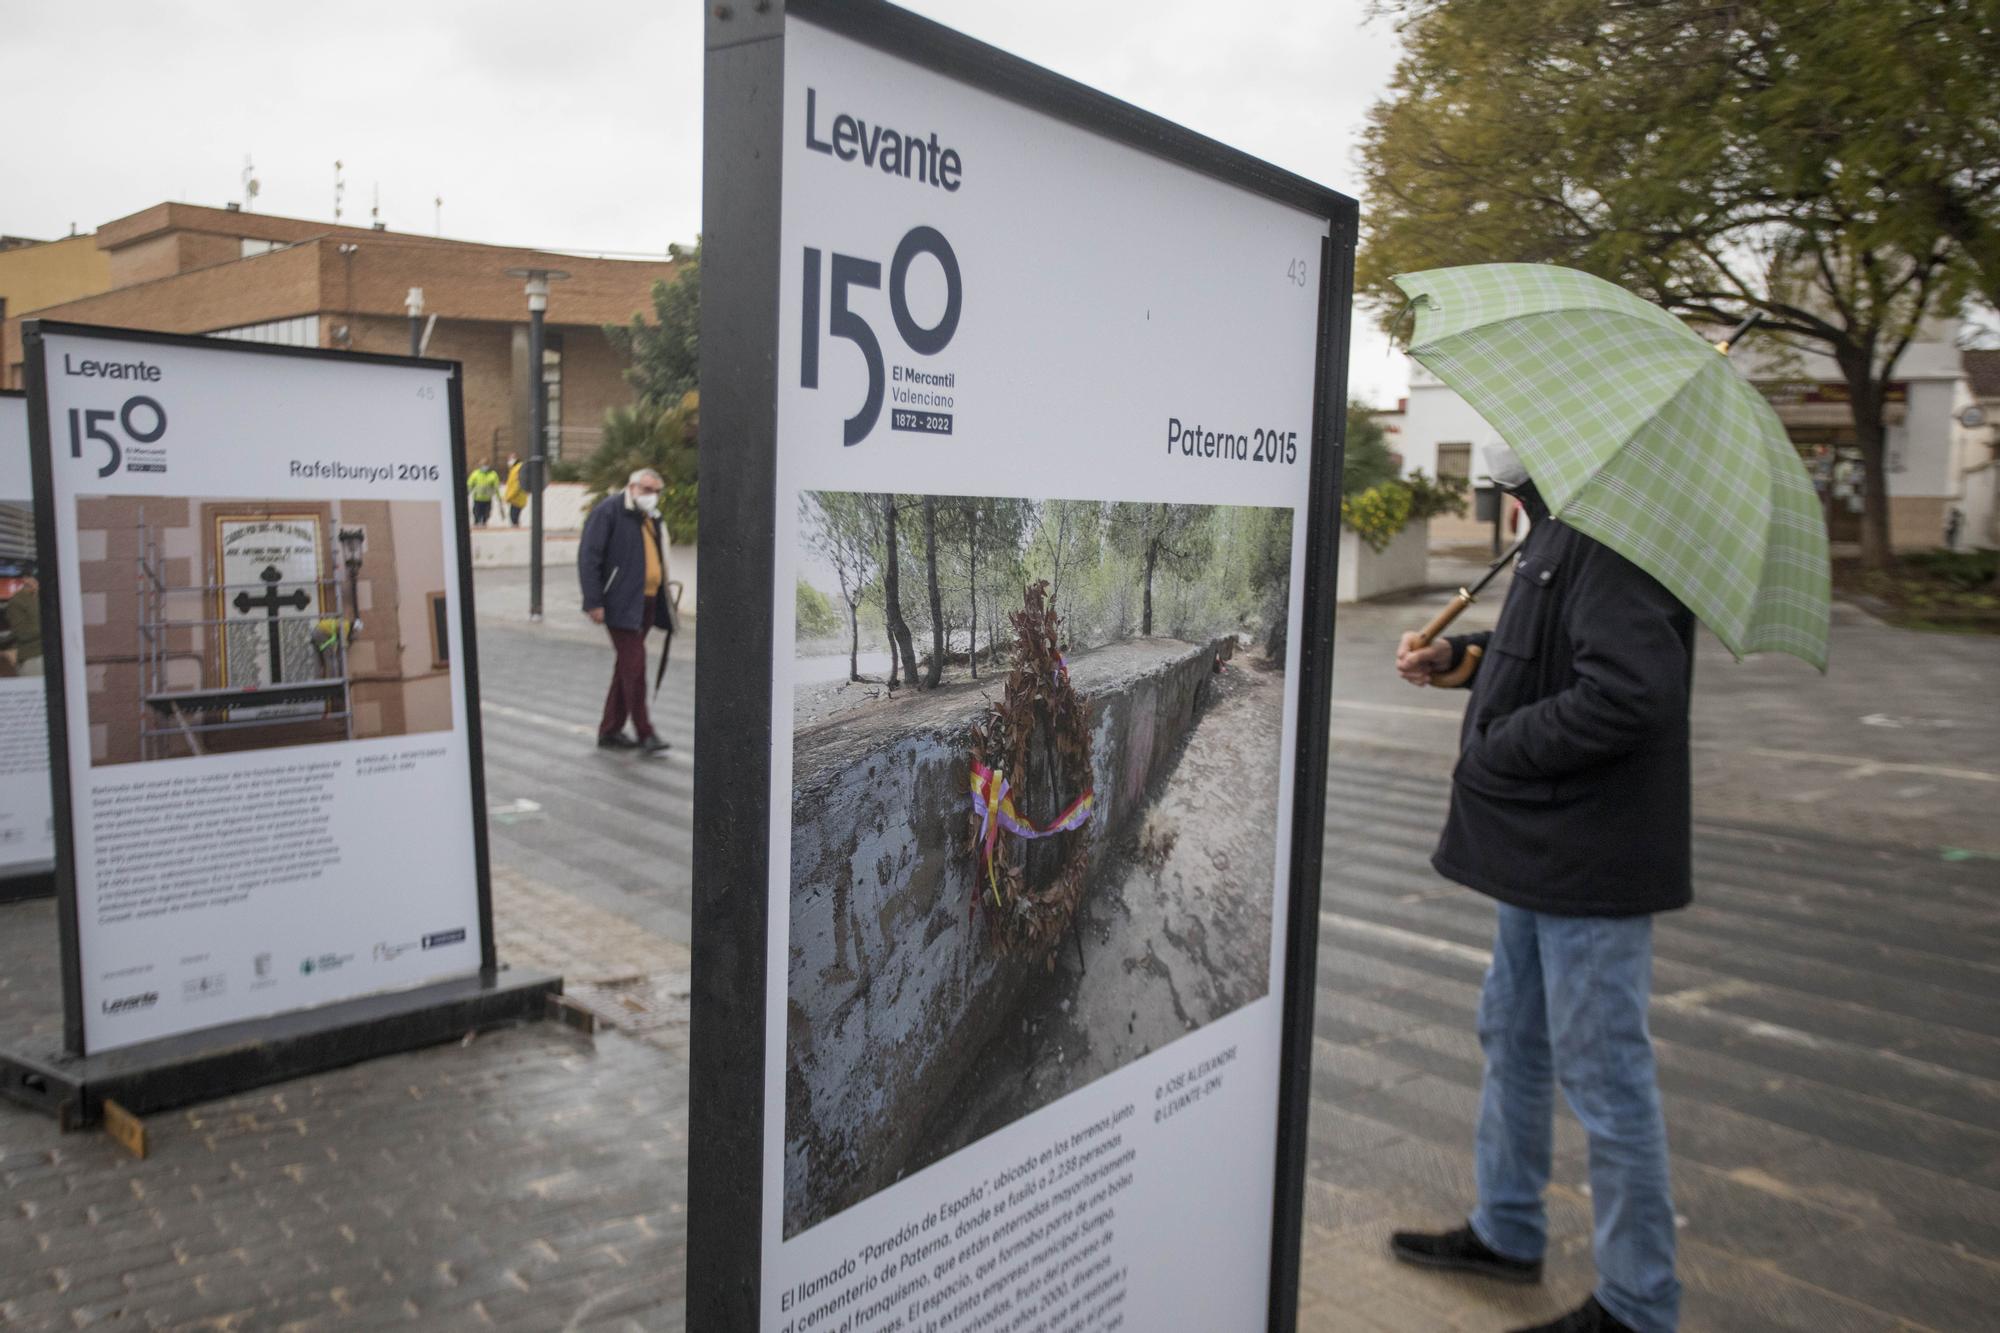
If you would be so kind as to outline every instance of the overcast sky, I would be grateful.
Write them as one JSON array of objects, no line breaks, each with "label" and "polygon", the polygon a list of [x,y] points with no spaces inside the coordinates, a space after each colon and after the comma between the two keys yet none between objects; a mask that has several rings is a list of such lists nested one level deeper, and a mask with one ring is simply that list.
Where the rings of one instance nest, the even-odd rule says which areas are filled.
[{"label": "overcast sky", "polygon": [[[431,232],[440,195],[443,234],[467,239],[598,252],[661,252],[670,241],[691,241],[700,223],[700,6],[690,0],[482,0],[481,4],[424,0],[297,7],[223,0],[128,0],[96,5],[0,0],[0,78],[11,114],[0,142],[0,232],[48,238],[85,229],[167,199],[213,205],[241,198],[245,155],[256,163],[257,211],[331,220],[335,159],[346,163],[342,221],[366,225],[379,188],[381,219],[394,229]],[[1203,0],[916,0],[915,10],[1340,191],[1357,193],[1354,143],[1367,108],[1388,84],[1397,42],[1387,23],[1362,24],[1363,0],[1271,0],[1255,8]],[[1385,404],[1401,392],[1406,372],[1365,319],[1359,320],[1350,375],[1359,394]]]}]

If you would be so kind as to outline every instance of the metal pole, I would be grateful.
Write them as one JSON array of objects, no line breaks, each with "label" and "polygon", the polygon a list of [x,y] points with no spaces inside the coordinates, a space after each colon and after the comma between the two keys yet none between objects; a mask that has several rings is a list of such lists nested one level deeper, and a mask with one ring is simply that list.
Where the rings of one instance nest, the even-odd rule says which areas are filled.
[{"label": "metal pole", "polygon": [[544,362],[544,323],[547,299],[547,278],[538,276],[529,281],[530,323],[529,357],[532,393],[532,439],[529,466],[531,509],[529,620],[541,621],[543,613],[544,540],[544,508],[542,500],[546,454],[546,390]]}]

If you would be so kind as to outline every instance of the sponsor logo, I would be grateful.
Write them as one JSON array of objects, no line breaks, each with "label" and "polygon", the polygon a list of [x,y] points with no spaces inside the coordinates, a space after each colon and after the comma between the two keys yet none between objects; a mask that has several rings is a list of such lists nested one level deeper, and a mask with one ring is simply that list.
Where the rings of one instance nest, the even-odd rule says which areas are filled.
[{"label": "sponsor logo", "polygon": [[422,940],[422,947],[427,950],[462,943],[467,939],[467,931],[464,927],[425,935]]},{"label": "sponsor logo", "polygon": [[220,997],[226,992],[226,975],[222,973],[213,973],[182,980],[182,991],[184,1003]]},{"label": "sponsor logo", "polygon": [[127,1014],[151,1008],[158,1003],[160,997],[158,991],[149,991],[102,1001],[101,1006],[103,1013],[113,1016]]},{"label": "sponsor logo", "polygon": [[391,962],[403,954],[420,947],[416,942],[407,942],[392,944],[385,942],[379,942],[374,946],[373,957],[378,962]]},{"label": "sponsor logo", "polygon": [[254,975],[260,980],[269,978],[272,971],[273,955],[267,952],[257,954],[253,960],[253,967]]},{"label": "sponsor logo", "polygon": [[337,970],[353,960],[353,954],[322,953],[302,960],[300,964],[301,975],[309,975]]}]

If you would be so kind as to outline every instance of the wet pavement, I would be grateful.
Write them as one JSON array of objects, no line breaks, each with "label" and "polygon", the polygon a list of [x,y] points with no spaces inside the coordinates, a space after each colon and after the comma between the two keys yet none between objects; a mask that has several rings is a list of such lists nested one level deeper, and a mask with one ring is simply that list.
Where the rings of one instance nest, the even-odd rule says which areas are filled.
[{"label": "wet pavement", "polygon": [[[0,1107],[0,1325],[20,1329],[680,1328],[687,1079],[676,979],[687,945],[693,635],[676,645],[659,719],[677,752],[659,762],[597,752],[591,742],[610,657],[601,633],[560,609],[542,627],[523,624],[517,574],[480,572],[481,660],[502,956],[588,980],[593,1009],[632,1020],[591,1040],[548,1023],[368,1064],[152,1118],[153,1156],[135,1163],[99,1134],[64,1136],[40,1117]],[[1959,1330],[1990,1326],[2000,1278],[2000,965],[2000,643],[1895,630],[1840,609],[1828,678],[1783,659],[1734,663],[1706,637],[1697,674],[1697,905],[1661,922],[1654,1020],[1672,1140],[1688,1330]],[[1392,1266],[1382,1244],[1393,1225],[1456,1222],[1469,1202],[1478,1057],[1470,1020],[1491,927],[1491,906],[1428,870],[1456,736],[1457,697],[1401,686],[1385,666],[1397,631],[1420,622],[1441,598],[1341,609],[1315,1045],[1302,1328],[1501,1330],[1577,1303],[1590,1285],[1580,1131],[1559,1118],[1550,1271],[1542,1288],[1498,1289]],[[44,903],[0,908],[0,1021],[12,1033],[52,1021],[53,915]]]}]

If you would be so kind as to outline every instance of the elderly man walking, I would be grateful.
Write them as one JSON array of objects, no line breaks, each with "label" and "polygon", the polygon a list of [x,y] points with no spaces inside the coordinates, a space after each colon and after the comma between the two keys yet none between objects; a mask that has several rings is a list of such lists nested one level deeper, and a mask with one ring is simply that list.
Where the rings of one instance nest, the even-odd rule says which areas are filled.
[{"label": "elderly man walking", "polygon": [[[631,473],[626,487],[600,501],[589,513],[579,545],[578,568],[584,613],[608,630],[615,653],[613,673],[598,732],[597,746],[608,749],[637,749],[650,757],[670,749],[669,743],[656,734],[650,720],[645,687],[646,635],[653,626],[672,631],[672,611],[667,598],[666,532],[658,511],[663,482],[659,473],[647,467]],[[636,735],[624,732],[629,717]]]},{"label": "elderly man walking", "polygon": [[1498,900],[1498,929],[1476,1019],[1486,1066],[1476,1136],[1477,1202],[1465,1225],[1444,1232],[1396,1232],[1391,1251],[1404,1262],[1522,1283],[1540,1281],[1547,1232],[1543,1195],[1551,1173],[1554,1087],[1557,1083],[1588,1134],[1597,1288],[1581,1308],[1527,1333],[1672,1333],[1680,1299],[1664,1120],[1647,1022],[1652,962],[1652,914],[1685,906],[1691,900],[1689,714],[1694,616],[1654,578],[1613,550],[1552,518],[1512,451],[1498,450],[1491,466],[1496,480],[1517,493],[1533,522],[1495,630],[1419,645],[1405,634],[1396,670],[1412,684],[1427,684],[1478,650],[1447,822],[1432,864],[1446,877]]}]

